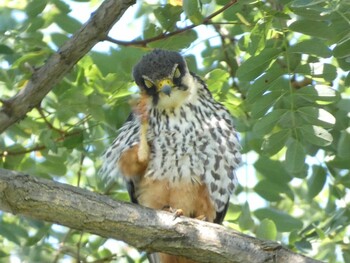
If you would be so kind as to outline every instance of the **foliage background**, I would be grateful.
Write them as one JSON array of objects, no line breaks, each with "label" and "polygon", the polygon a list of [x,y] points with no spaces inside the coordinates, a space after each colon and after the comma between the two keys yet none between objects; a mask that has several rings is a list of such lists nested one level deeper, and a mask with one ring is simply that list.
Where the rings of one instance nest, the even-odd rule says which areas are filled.
[{"label": "foliage background", "polygon": [[[239,172],[240,187],[233,198],[224,225],[258,237],[278,241],[294,250],[328,262],[350,262],[350,209],[348,204],[350,200],[350,88],[350,2],[346,0],[300,0],[240,1],[201,26],[203,19],[229,2],[225,0],[149,1],[138,1],[133,8],[135,17],[127,17],[126,29],[131,31],[141,26],[134,41],[122,39],[108,41],[111,49],[98,48],[91,51],[74,68],[25,119],[8,129],[0,138],[0,167],[16,170],[108,194],[115,198],[127,200],[127,195],[120,181],[107,189],[97,175],[101,154],[114,138],[130,111],[128,101],[135,88],[131,75],[132,67],[143,54],[156,47],[181,51],[185,55],[191,70],[204,78],[216,99],[222,102],[231,112],[241,136],[245,162]],[[4,0],[0,5],[0,99],[8,99],[24,86],[34,70],[42,65],[83,23],[70,13],[72,5],[90,14],[102,1],[24,0]],[[68,262],[77,260],[83,262],[146,262],[145,256],[124,244],[59,226],[0,212],[0,262]],[[161,34],[175,31],[193,24],[197,26],[168,38]]]}]

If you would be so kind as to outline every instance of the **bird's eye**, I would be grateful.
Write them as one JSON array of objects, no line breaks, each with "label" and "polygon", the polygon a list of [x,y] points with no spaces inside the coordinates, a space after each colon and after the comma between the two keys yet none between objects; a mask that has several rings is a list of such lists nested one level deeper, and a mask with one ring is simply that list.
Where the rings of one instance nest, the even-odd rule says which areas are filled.
[{"label": "bird's eye", "polygon": [[174,73],[174,78],[180,78],[181,74],[180,70],[178,69],[180,68],[176,68],[175,72]]},{"label": "bird's eye", "polygon": [[145,81],[144,79],[145,86],[148,88],[152,88],[154,85],[152,82],[146,79]]}]

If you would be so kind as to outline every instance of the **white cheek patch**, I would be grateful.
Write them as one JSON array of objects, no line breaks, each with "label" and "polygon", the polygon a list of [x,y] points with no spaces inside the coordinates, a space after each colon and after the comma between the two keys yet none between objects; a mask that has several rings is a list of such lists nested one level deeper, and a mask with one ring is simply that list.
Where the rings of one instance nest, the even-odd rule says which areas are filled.
[{"label": "white cheek patch", "polygon": [[187,91],[179,90],[176,88],[174,88],[170,94],[170,96],[166,95],[167,94],[161,93],[159,95],[159,100],[157,106],[160,109],[168,109],[172,110],[180,106],[185,102],[186,102],[189,95],[189,92]]},{"label": "white cheek patch", "polygon": [[195,97],[197,93],[197,86],[198,84],[194,79],[188,72],[183,78],[182,80],[182,84],[187,87],[189,87],[185,90],[180,89],[177,87],[173,87],[171,92],[169,96],[161,92],[159,94],[159,100],[157,105],[158,109],[173,110],[194,99],[194,95]]}]

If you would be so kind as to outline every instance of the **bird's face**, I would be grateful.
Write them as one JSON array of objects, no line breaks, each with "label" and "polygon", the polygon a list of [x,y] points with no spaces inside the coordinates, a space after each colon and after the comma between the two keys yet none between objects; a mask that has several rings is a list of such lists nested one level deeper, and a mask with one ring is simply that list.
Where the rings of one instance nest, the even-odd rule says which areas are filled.
[{"label": "bird's face", "polygon": [[173,109],[184,104],[190,93],[190,89],[193,79],[182,56],[176,52],[157,49],[144,56],[134,68],[133,74],[136,83],[144,94],[148,95],[152,100],[153,106],[163,109]]}]

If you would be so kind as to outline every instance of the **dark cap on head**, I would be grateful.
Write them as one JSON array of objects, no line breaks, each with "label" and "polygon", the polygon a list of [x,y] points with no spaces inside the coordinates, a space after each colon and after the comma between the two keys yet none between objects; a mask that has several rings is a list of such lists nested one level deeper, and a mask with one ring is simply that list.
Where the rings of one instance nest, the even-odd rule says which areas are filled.
[{"label": "dark cap on head", "polygon": [[151,80],[156,81],[170,76],[173,74],[174,66],[177,64],[180,70],[183,71],[185,70],[186,66],[185,60],[183,58],[178,52],[156,49],[151,52],[150,54],[144,55],[137,65],[133,68],[133,74],[136,84],[140,85],[142,82],[143,76],[145,76]]}]

